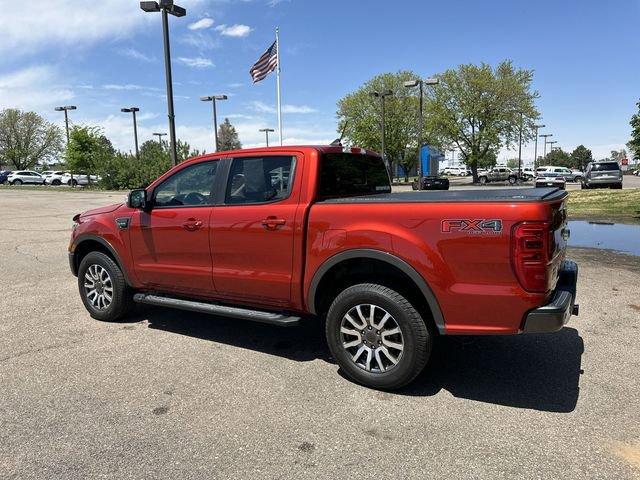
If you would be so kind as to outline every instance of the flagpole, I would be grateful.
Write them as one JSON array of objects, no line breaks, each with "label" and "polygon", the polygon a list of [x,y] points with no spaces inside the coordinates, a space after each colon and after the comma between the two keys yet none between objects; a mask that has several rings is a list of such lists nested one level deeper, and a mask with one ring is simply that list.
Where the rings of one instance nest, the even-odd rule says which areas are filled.
[{"label": "flagpole", "polygon": [[276,27],[276,41],[277,63],[277,69],[276,71],[277,75],[276,79],[277,93],[277,105],[278,123],[279,141],[281,147],[283,143],[282,124],[281,105],[280,82],[280,55],[279,32],[279,27]]}]

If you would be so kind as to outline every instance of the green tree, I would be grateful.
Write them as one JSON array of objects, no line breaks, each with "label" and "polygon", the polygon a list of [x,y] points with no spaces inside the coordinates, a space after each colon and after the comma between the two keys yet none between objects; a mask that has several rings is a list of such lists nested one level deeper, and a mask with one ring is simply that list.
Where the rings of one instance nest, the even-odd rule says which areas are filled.
[{"label": "green tree", "polygon": [[545,156],[543,161],[543,165],[547,165],[560,166],[571,168],[573,164],[572,159],[569,153],[565,152],[560,148],[555,148]]},{"label": "green tree", "polygon": [[511,158],[513,159],[508,159],[506,163],[507,167],[511,169],[517,169],[518,167],[518,163],[519,163],[517,158]]},{"label": "green tree", "polygon": [[630,124],[632,128],[631,136],[631,140],[627,143],[627,147],[631,150],[635,159],[640,159],[640,101],[635,105],[638,107],[639,111],[631,117]]},{"label": "green tree", "polygon": [[583,145],[577,146],[570,155],[571,157],[571,168],[576,168],[582,170],[584,170],[589,162],[593,161],[592,152]]},{"label": "green tree", "polygon": [[76,173],[84,172],[90,175],[102,171],[102,165],[109,163],[114,155],[114,150],[110,142],[103,134],[101,128],[90,126],[74,126],[70,132],[70,137],[65,154],[67,168]]},{"label": "green tree", "polygon": [[[410,71],[400,71],[396,73],[387,73],[379,75],[366,82],[354,92],[348,94],[338,101],[338,133],[344,132],[343,141],[349,145],[358,146],[381,152],[382,148],[381,135],[382,109],[380,97],[371,96],[372,92],[381,92],[389,90],[394,94],[385,98],[385,153],[387,162],[401,164],[407,172],[417,163],[418,132],[420,127],[418,120],[419,105],[418,88],[404,88],[404,82],[418,78],[416,74]],[[423,141],[439,147],[442,146],[435,136],[427,134],[423,127]]]},{"label": "green tree", "polygon": [[61,129],[55,125],[47,122],[35,112],[25,112],[15,109],[5,109],[0,114],[0,164],[5,163],[10,165],[17,170],[33,168],[37,163],[43,163],[56,159],[62,150],[63,135]]},{"label": "green tree", "polygon": [[465,163],[471,167],[474,181],[478,180],[477,171],[478,166],[486,162],[486,158],[504,146],[509,147],[516,143],[521,129],[524,142],[533,138],[533,126],[539,114],[533,102],[539,96],[537,92],[531,90],[533,71],[514,68],[510,61],[503,61],[495,68],[483,63],[479,65],[468,64],[462,65],[455,70],[448,70],[437,76],[440,81],[439,85],[429,91],[426,112],[428,130],[445,143],[457,146]]},{"label": "green tree", "polygon": [[240,149],[242,148],[242,146],[235,128],[230,122],[228,118],[225,118],[223,123],[219,126],[218,133],[218,151],[226,151]]}]

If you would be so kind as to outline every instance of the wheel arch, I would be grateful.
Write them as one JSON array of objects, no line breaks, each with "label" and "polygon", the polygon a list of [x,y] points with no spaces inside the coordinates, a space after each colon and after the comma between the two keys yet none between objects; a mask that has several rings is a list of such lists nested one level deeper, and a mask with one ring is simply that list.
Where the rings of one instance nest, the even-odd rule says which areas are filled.
[{"label": "wheel arch", "polygon": [[95,235],[81,235],[74,243],[72,269],[74,275],[77,275],[80,264],[83,258],[89,253],[93,251],[99,251],[107,255],[115,262],[122,272],[128,286],[132,286],[132,283],[126,269],[117,252],[109,242],[103,238]]},{"label": "wheel arch", "polygon": [[445,324],[443,315],[438,302],[431,288],[424,278],[410,265],[402,259],[392,254],[383,251],[372,249],[352,249],[336,254],[329,258],[317,269],[312,278],[307,297],[307,304],[309,311],[315,315],[320,313],[323,299],[323,292],[333,277],[332,273],[342,266],[354,261],[365,261],[378,262],[391,268],[400,273],[411,281],[411,285],[419,292],[421,298],[430,311],[434,325],[441,334],[445,334]]}]

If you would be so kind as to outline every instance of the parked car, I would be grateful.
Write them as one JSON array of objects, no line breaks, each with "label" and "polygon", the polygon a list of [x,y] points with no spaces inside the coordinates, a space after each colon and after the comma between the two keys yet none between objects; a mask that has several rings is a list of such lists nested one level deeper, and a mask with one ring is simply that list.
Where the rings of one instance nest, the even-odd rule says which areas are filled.
[{"label": "parked car", "polygon": [[536,177],[536,175],[532,167],[526,167],[521,170],[521,177],[524,181],[528,181]]},{"label": "parked car", "polygon": [[564,177],[553,174],[556,172],[540,172],[535,181],[535,188],[546,187],[554,187],[562,189],[566,189],[566,181]]},{"label": "parked car", "polygon": [[9,170],[2,170],[4,171],[0,171],[0,184],[5,184],[9,183],[8,180],[8,176],[13,172]]},{"label": "parked car", "polygon": [[590,162],[587,166],[584,177],[581,183],[581,188],[586,189],[604,187],[602,188],[622,189],[623,179],[623,174],[617,161],[598,161],[596,162]]},{"label": "parked car", "polygon": [[73,178],[71,172],[65,172],[60,178],[61,184],[66,184],[70,186],[75,186],[79,185],[84,186],[89,184],[89,178],[92,183],[97,183],[101,177],[94,175],[90,175],[90,176],[83,172],[73,173]]},{"label": "parked car", "polygon": [[[67,181],[63,181],[63,177],[68,174],[68,172],[62,171],[53,171],[46,175],[44,183],[48,185],[55,185],[53,186],[62,185],[63,183],[67,183]],[[70,181],[70,176],[69,179]]]},{"label": "parked car", "polygon": [[500,167],[495,167],[481,174],[479,174],[478,179],[481,184],[500,181],[508,181],[511,185],[517,183],[517,176],[515,172],[510,169],[506,167],[498,166]]},{"label": "parked car", "polygon": [[38,184],[40,185],[44,183],[44,178],[38,173],[34,171],[26,170],[19,171],[15,171],[9,174],[6,181],[12,185],[33,184]]},{"label": "parked car", "polygon": [[412,190],[448,190],[450,186],[449,178],[443,177],[439,177],[427,176],[422,178],[422,188],[419,188],[420,177],[416,178],[412,183]]},{"label": "parked car", "polygon": [[[78,277],[79,295],[92,318],[111,322],[127,316],[134,302],[207,313],[283,326],[297,325],[302,317],[323,320],[329,350],[346,377],[372,388],[396,389],[412,381],[426,364],[438,335],[510,334],[558,331],[579,308],[575,305],[577,265],[565,259],[568,234],[565,205],[567,192],[555,189],[496,189],[393,193],[383,157],[364,149],[329,146],[279,146],[209,154],[184,161],[161,176],[147,188],[130,191],[126,202],[75,214],[68,259],[72,273]],[[273,185],[273,172],[283,172],[288,181]]]},{"label": "parked car", "polygon": [[467,169],[463,167],[446,167],[441,171],[441,175],[458,176],[466,176],[467,174]]},{"label": "parked car", "polygon": [[564,177],[565,181],[572,182],[580,182],[583,177],[583,173],[578,170],[572,170],[566,167],[552,166],[545,166],[537,168],[536,172],[539,176],[542,174],[547,177],[556,176],[560,176]]}]

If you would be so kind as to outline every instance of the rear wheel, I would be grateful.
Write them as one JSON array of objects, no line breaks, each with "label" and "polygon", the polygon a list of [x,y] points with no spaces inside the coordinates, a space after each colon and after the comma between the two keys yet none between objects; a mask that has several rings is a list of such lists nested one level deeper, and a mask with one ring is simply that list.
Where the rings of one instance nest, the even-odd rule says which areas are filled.
[{"label": "rear wheel", "polygon": [[479,183],[484,185],[484,184],[488,183],[488,181],[487,177],[481,176],[483,177],[479,177]]},{"label": "rear wheel", "polygon": [[622,183],[618,183],[620,184],[615,184],[610,188],[615,189],[622,189]]},{"label": "rear wheel", "polygon": [[411,303],[401,294],[389,288],[375,284],[359,284],[347,288],[338,295],[332,304],[327,315],[326,328],[326,336],[331,353],[346,376],[360,384],[373,388],[388,389],[397,389],[411,382],[422,370],[426,364],[432,350],[434,333]]},{"label": "rear wheel", "polygon": [[108,256],[101,252],[91,252],[82,259],[78,271],[78,285],[81,298],[85,307],[93,318],[104,321],[117,321],[124,317],[131,309],[133,305],[132,294],[126,283],[123,273],[117,264]]},{"label": "rear wheel", "polygon": [[510,176],[508,179],[508,183],[511,185],[513,185],[517,182],[517,178],[514,176]]},{"label": "rear wheel", "polygon": [[78,184],[78,183],[74,178],[73,180],[69,180],[67,183],[68,185],[72,187],[76,187]]}]

